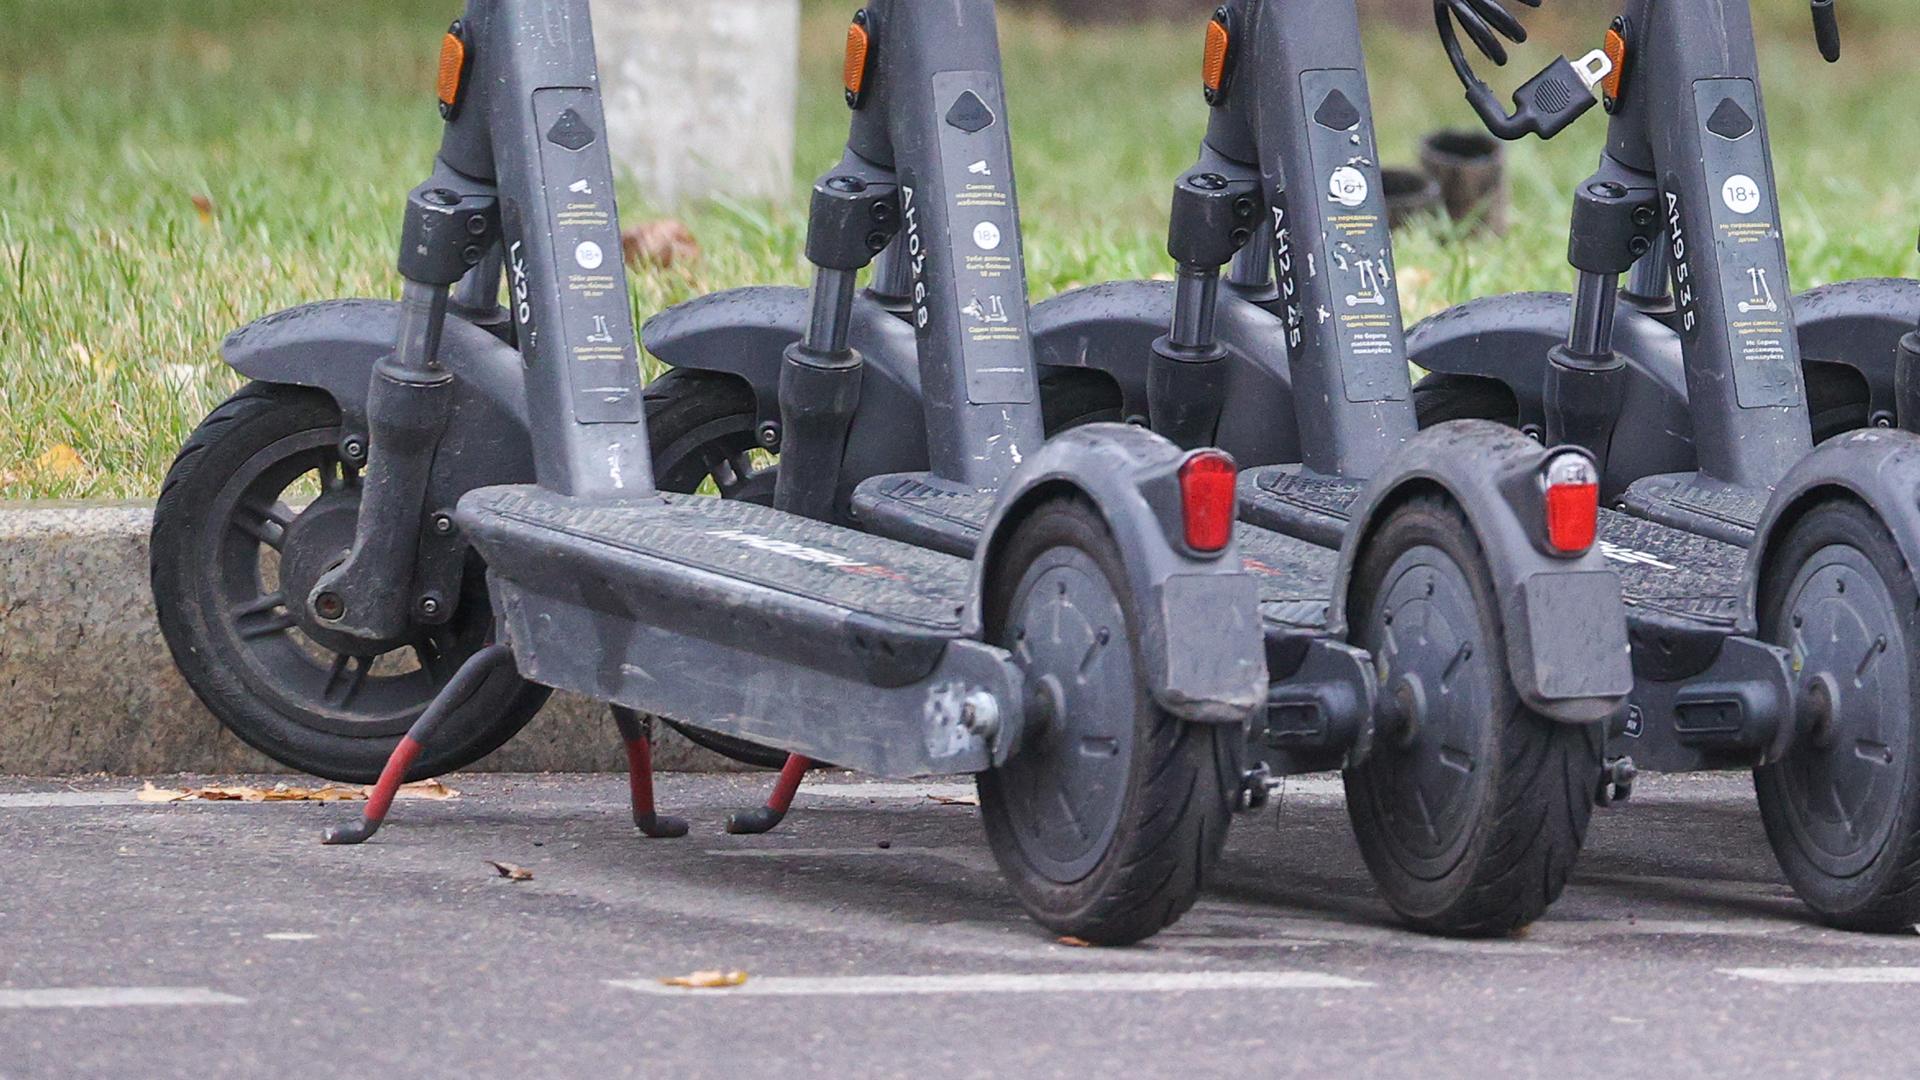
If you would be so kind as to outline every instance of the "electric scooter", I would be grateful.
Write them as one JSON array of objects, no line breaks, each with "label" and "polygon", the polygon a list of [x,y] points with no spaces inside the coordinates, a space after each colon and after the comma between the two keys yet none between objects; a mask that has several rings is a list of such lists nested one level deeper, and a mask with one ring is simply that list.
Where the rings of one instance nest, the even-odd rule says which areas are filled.
[{"label": "electric scooter", "polygon": [[[996,485],[978,553],[971,560],[823,521],[843,450],[834,433],[858,400],[860,362],[841,346],[852,271],[903,230],[922,263],[917,280],[945,295],[985,285],[962,251],[992,246],[947,225],[948,203],[974,160],[1009,169],[990,3],[882,5],[903,43],[876,71],[875,94],[937,94],[951,106],[927,142],[895,139],[897,174],[821,183],[815,209],[845,227],[814,230],[817,329],[783,358],[782,460],[773,505],[661,491],[653,466],[586,0],[471,0],[443,42],[440,97],[446,127],[432,176],[410,194],[402,229],[400,305],[318,305],[268,317],[229,341],[227,360],[258,382],[234,409],[217,412],[175,468],[164,537],[187,534],[176,518],[194,514],[209,542],[271,522],[277,573],[235,562],[199,579],[215,600],[170,591],[160,603],[178,619],[223,618],[218,633],[241,639],[266,624],[289,651],[319,641],[348,657],[384,657],[446,618],[466,618],[473,648],[416,672],[439,689],[392,749],[360,822],[328,831],[327,843],[362,843],[380,827],[399,784],[436,755],[512,724],[500,701],[561,687],[611,703],[633,764],[634,821],[648,835],[682,835],[687,825],[654,812],[644,716],[652,715],[880,775],[978,774],[989,840],[1022,904],[1048,928],[1105,944],[1138,941],[1188,909],[1224,842],[1243,727],[1268,692],[1255,589],[1232,539],[1234,465],[1218,450],[1186,452],[1142,430],[1094,427],[1042,444],[1035,388],[1017,378],[1023,344],[994,329],[979,350],[927,350],[920,368],[936,450],[972,483]],[[504,264],[513,344],[462,318],[453,304],[485,299]],[[244,695],[250,671],[211,668],[190,652],[183,667],[204,693]],[[238,422],[295,433],[216,458]],[[377,359],[331,347],[372,325],[391,334]],[[982,215],[1011,223],[1010,174],[999,172],[1005,203],[974,187]],[[299,501],[275,485],[317,470],[330,483]],[[998,267],[1013,296],[1018,263]],[[196,555],[176,543],[156,559]]]},{"label": "electric scooter", "polygon": [[[1364,834],[1374,845],[1406,851],[1390,898],[1403,915],[1422,927],[1453,933],[1496,933],[1524,924],[1545,909],[1570,863],[1599,772],[1597,722],[1618,709],[1627,686],[1624,622],[1612,577],[1584,545],[1556,551],[1546,533],[1543,505],[1557,498],[1576,512],[1592,486],[1548,482],[1556,469],[1591,467],[1578,452],[1553,458],[1511,432],[1487,426],[1466,442],[1456,432],[1417,440],[1407,415],[1408,452],[1382,463],[1348,551],[1243,524],[1238,533],[1243,559],[1260,584],[1272,683],[1264,718],[1255,724],[1242,806],[1257,806],[1280,775],[1382,759],[1372,778]],[[950,94],[893,98],[864,83],[871,64],[884,72],[891,50],[926,48],[900,5],[874,5],[857,14],[850,32],[846,85],[854,132],[840,170],[870,184],[892,181],[882,162],[898,166],[904,206],[944,213],[962,265],[982,275],[946,286],[911,231],[879,254],[870,285],[841,309],[876,394],[862,398],[850,421],[838,493],[847,516],[865,530],[971,557],[980,549],[995,494],[965,462],[941,463],[937,448],[948,441],[979,459],[996,447],[997,431],[936,438],[933,470],[896,472],[924,451],[915,426],[942,423],[937,400],[917,403],[909,347],[948,340],[1001,342],[989,368],[970,370],[969,393],[1000,395],[998,380],[1021,373],[1020,404],[1031,403],[1024,284],[999,251],[1018,252],[1017,230],[1004,158],[967,152],[946,162],[954,182],[942,192],[905,175],[899,148],[952,138],[958,104]],[[766,447],[792,428],[793,384],[773,359],[818,335],[820,297],[851,295],[852,281],[822,264],[810,301],[796,290],[755,288],[701,299],[654,317],[642,334],[649,350],[676,369],[657,385],[698,375],[706,394],[732,394],[730,432],[756,427]],[[1492,454],[1493,464],[1463,481],[1460,503],[1425,497],[1434,459]],[[1499,621],[1530,603],[1567,608],[1566,622],[1500,638]],[[805,761],[790,761],[773,796],[751,827],[779,819]],[[1251,231],[1259,217],[1237,190],[1208,204]],[[1377,704],[1351,670],[1356,661],[1374,678],[1390,658],[1396,682]],[[1045,403],[1047,425],[1057,428],[1088,402],[1055,392]],[[1499,523],[1483,555],[1464,519],[1470,513]],[[1540,726],[1541,745],[1490,733],[1501,724]],[[1541,725],[1540,708],[1580,721],[1563,728]],[[808,247],[830,222],[816,206]],[[1378,644],[1378,657],[1337,641]],[[953,41],[934,45],[952,62]]]},{"label": "electric scooter", "polygon": [[[1621,568],[1642,684],[1619,740],[1641,768],[1668,771],[1751,767],[1768,836],[1790,883],[1824,921],[1865,931],[1905,928],[1920,918],[1920,743],[1912,724],[1920,683],[1920,598],[1912,568],[1920,565],[1920,440],[1906,433],[1867,429],[1815,447],[1793,316],[1749,11],[1743,0],[1629,0],[1607,37],[1615,72],[1602,84],[1611,127],[1599,170],[1576,190],[1569,258],[1579,273],[1571,304],[1538,295],[1484,300],[1426,322],[1412,334],[1414,362],[1435,373],[1433,414],[1456,416],[1489,387],[1511,387],[1507,405],[1530,394],[1547,441],[1578,443],[1608,465],[1611,510],[1601,514],[1601,544]],[[1522,135],[1493,100],[1443,21],[1444,42],[1474,105],[1497,135]],[[1667,295],[1671,310],[1656,318],[1617,298],[1621,275],[1636,296]],[[1691,443],[1684,472],[1649,466],[1682,435]],[[1529,351],[1556,317],[1568,332],[1548,349]],[[1647,374],[1670,383],[1656,393]],[[1667,425],[1674,408],[1688,423]]]},{"label": "electric scooter", "polygon": [[[1633,777],[1630,761],[1603,761],[1606,725],[1632,685],[1617,581],[1592,546],[1594,463],[1580,449],[1547,451],[1494,424],[1461,424],[1417,435],[1403,344],[1394,265],[1354,4],[1321,0],[1233,0],[1209,19],[1202,77],[1212,116],[1198,162],[1176,182],[1169,235],[1175,281],[1111,283],[1069,293],[1037,306],[1033,323],[1048,390],[1076,402],[1106,403],[1058,410],[1079,419],[1131,417],[1187,447],[1217,443],[1254,466],[1240,480],[1242,521],[1334,549],[1370,573],[1330,593],[1375,661],[1389,717],[1367,756],[1300,752],[1282,739],[1268,739],[1265,761],[1276,774],[1343,768],[1351,816],[1368,866],[1397,911],[1417,922],[1460,920],[1477,907],[1488,928],[1523,923],[1559,894],[1584,838],[1594,801],[1623,793]],[[1500,26],[1516,26],[1495,4],[1471,4]]]}]

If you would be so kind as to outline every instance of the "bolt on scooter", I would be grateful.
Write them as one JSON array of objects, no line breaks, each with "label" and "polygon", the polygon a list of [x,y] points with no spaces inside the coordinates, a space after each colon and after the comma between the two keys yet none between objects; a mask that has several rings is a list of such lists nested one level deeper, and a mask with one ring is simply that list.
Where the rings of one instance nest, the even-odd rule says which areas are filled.
[{"label": "bolt on scooter", "polygon": [[[1343,768],[1350,814],[1368,866],[1395,910],[1417,924],[1469,933],[1511,929],[1538,915],[1560,893],[1583,841],[1596,795],[1615,796],[1631,781],[1631,762],[1602,760],[1606,726],[1632,686],[1619,584],[1593,546],[1595,464],[1581,449],[1545,450],[1509,429],[1476,423],[1417,433],[1355,4],[1336,0],[1233,0],[1208,20],[1202,77],[1211,119],[1198,162],[1176,182],[1168,240],[1175,281],[1101,284],[1038,304],[1033,322],[1048,389],[1080,401],[1106,400],[1106,410],[1073,408],[1083,418],[1132,417],[1185,446],[1217,443],[1251,466],[1240,480],[1242,521],[1341,551],[1343,575],[1317,596],[1373,655],[1384,704],[1369,753],[1357,753],[1327,732],[1272,721],[1256,749],[1276,774]],[[1495,4],[1466,3],[1476,25],[1518,26]]]},{"label": "bolt on scooter", "polygon": [[[1619,568],[1631,612],[1638,688],[1617,743],[1644,769],[1671,771],[1751,767],[1766,832],[1790,883],[1822,920],[1839,927],[1892,931],[1920,920],[1920,745],[1912,721],[1920,690],[1920,594],[1912,568],[1920,565],[1920,439],[1903,432],[1864,430],[1813,446],[1807,387],[1796,337],[1749,11],[1744,0],[1629,0],[1606,38],[1616,71],[1602,84],[1611,125],[1599,169],[1575,191],[1569,256],[1579,276],[1572,299],[1536,294],[1480,300],[1425,322],[1411,334],[1413,361],[1433,374],[1423,419],[1505,407],[1504,420],[1537,416],[1547,441],[1583,445],[1606,465],[1613,509],[1601,513],[1600,542]],[[1519,136],[1469,65],[1445,21],[1442,36],[1471,101],[1497,135]],[[1681,471],[1659,470],[1646,455],[1679,432],[1691,438]],[[1620,278],[1636,296],[1665,296],[1670,309],[1657,318],[1619,300]],[[1535,350],[1554,326],[1565,336]]]},{"label": "bolt on scooter", "polygon": [[[990,841],[1023,905],[1048,928],[1103,943],[1138,941],[1190,907],[1225,837],[1242,728],[1267,691],[1255,589],[1232,542],[1234,465],[1219,451],[1184,452],[1151,434],[1114,424],[1042,443],[1036,396],[997,361],[1019,356],[997,331],[981,353],[926,350],[920,369],[937,446],[974,485],[996,485],[978,554],[971,560],[824,521],[844,446],[836,433],[859,398],[860,362],[842,347],[850,271],[904,228],[929,294],[976,286],[945,223],[946,182],[977,159],[1010,170],[997,81],[996,45],[989,2],[882,5],[908,47],[878,67],[876,94],[937,94],[954,102],[938,138],[894,141],[896,167],[816,189],[817,213],[849,227],[815,230],[815,330],[782,359],[782,459],[772,505],[661,491],[653,466],[586,0],[472,0],[443,43],[440,96],[446,123],[433,174],[409,196],[401,233],[402,302],[385,324],[395,335],[355,387],[326,347],[362,309],[307,308],[267,318],[229,343],[228,360],[294,399],[364,417],[364,467],[300,508],[278,496],[253,518],[280,524],[283,568],[271,586],[254,565],[211,580],[255,610],[361,655],[383,655],[418,631],[421,583],[435,581],[444,516],[455,567],[477,577],[485,595],[438,594],[489,608],[468,618],[487,629],[394,746],[360,821],[328,832],[327,843],[362,843],[381,826],[398,785],[447,742],[498,719],[491,687],[560,687],[610,702],[631,756],[635,823],[648,835],[683,835],[687,825],[654,812],[644,716],[652,715],[887,777],[978,773]],[[293,543],[311,509],[350,486],[350,541],[310,553]],[[484,297],[505,268],[513,344],[459,317],[454,301]],[[339,418],[294,440],[324,458],[346,460]],[[202,536],[241,528],[215,506]],[[985,205],[1012,225],[1009,172],[1004,203]],[[256,508],[271,485],[241,485]],[[204,450],[182,459],[191,482]],[[1017,286],[1018,264],[998,268]]]}]

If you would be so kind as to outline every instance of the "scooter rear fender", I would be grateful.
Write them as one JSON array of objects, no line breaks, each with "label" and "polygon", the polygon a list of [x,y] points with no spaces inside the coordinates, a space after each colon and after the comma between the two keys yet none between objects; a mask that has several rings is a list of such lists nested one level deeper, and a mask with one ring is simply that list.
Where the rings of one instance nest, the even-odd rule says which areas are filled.
[{"label": "scooter rear fender", "polygon": [[1543,470],[1551,453],[1511,428],[1485,421],[1457,421],[1424,431],[1397,451],[1363,493],[1341,554],[1333,599],[1333,622],[1346,626],[1354,569],[1386,516],[1409,498],[1438,491],[1463,511],[1489,563],[1516,689],[1528,707],[1553,719],[1574,724],[1608,721],[1625,703],[1633,688],[1625,608],[1617,581],[1597,547],[1573,558],[1554,552],[1546,537]]},{"label": "scooter rear fender", "polygon": [[1141,623],[1137,644],[1151,693],[1160,705],[1176,715],[1198,722],[1246,724],[1266,700],[1268,678],[1258,600],[1254,580],[1244,570],[1233,541],[1219,553],[1197,553],[1186,547],[1177,473],[1188,455],[1163,438],[1133,425],[1093,424],[1057,436],[1015,470],[985,531],[986,542],[976,551],[974,602],[969,625],[977,634],[982,626],[982,595],[987,582],[1010,570],[1001,563],[1008,540],[1029,513],[1047,499],[1072,492],[1090,501],[1100,513],[1121,553]]}]

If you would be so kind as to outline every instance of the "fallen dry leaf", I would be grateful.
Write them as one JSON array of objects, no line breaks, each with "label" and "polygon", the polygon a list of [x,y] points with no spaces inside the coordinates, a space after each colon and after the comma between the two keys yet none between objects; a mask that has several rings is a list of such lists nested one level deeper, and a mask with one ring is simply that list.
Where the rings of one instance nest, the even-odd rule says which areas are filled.
[{"label": "fallen dry leaf", "polygon": [[687,975],[664,978],[660,980],[663,985],[703,989],[712,989],[736,987],[745,984],[749,977],[747,972],[739,970],[716,970],[695,971]]},{"label": "fallen dry leaf", "polygon": [[489,860],[489,864],[496,870],[499,876],[515,882],[532,880],[534,876],[533,872],[529,869],[512,864]]},{"label": "fallen dry leaf", "polygon": [[702,255],[701,249],[691,230],[680,221],[668,218],[643,222],[622,232],[622,248],[626,262],[635,265],[647,265],[665,268],[697,261]]},{"label": "fallen dry leaf", "polygon": [[80,454],[71,446],[64,444],[57,444],[35,458],[33,466],[41,475],[62,479],[69,479],[85,474],[88,469]]},{"label": "fallen dry leaf", "polygon": [[460,793],[438,779],[429,779],[401,785],[396,798],[409,799],[421,799],[443,801],[458,798]]},{"label": "fallen dry leaf", "polygon": [[1057,944],[1073,947],[1082,948],[1088,948],[1093,947],[1093,943],[1081,938],[1068,935],[1070,936],[1062,936],[1056,939]]},{"label": "fallen dry leaf", "polygon": [[[244,785],[207,785],[202,787],[174,789],[158,787],[148,781],[137,795],[138,801],[150,803],[170,803],[192,800],[254,802],[335,802],[364,801],[369,797],[371,788],[329,784],[312,787],[279,782],[269,788]],[[437,779],[402,785],[398,798],[445,800],[459,797],[457,792]]]},{"label": "fallen dry leaf", "polygon": [[213,220],[213,203],[208,196],[197,194],[192,196],[191,200],[198,216],[203,223],[211,224]]},{"label": "fallen dry leaf", "polygon": [[930,794],[926,797],[940,805],[959,806],[979,806],[978,797],[968,796],[957,797],[934,794]]}]

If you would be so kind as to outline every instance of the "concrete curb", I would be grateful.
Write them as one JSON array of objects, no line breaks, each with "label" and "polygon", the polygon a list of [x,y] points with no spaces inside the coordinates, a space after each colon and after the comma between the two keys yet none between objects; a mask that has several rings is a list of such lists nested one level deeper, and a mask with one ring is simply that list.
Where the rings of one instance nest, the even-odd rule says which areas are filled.
[{"label": "concrete curb", "polygon": [[[152,507],[142,503],[0,503],[0,712],[0,775],[211,773],[284,771],[228,733],[200,704],[176,671],[156,624],[148,580],[148,544]],[[624,758],[603,706],[567,695],[558,695],[516,740],[476,767],[487,772],[612,771],[624,768]],[[663,729],[655,762],[667,770],[709,771],[727,763]]]}]

